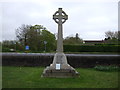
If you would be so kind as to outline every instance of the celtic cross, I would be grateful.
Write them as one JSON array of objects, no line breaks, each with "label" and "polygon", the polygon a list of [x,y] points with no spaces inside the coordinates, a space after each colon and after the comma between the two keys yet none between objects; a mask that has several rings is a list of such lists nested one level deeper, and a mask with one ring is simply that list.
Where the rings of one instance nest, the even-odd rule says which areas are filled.
[{"label": "celtic cross", "polygon": [[53,20],[54,19],[56,23],[61,24],[62,24],[68,19],[68,15],[61,9],[63,8],[59,8],[58,11],[57,10],[53,16]]},{"label": "celtic cross", "polygon": [[63,51],[63,38],[62,25],[68,18],[68,15],[61,9],[63,8],[59,8],[58,11],[57,10],[53,16],[53,18],[58,25],[58,33],[57,46],[57,51],[58,53],[62,53]]},{"label": "celtic cross", "polygon": [[43,75],[41,76],[48,77],[53,77],[57,78],[57,77],[61,78],[64,77],[62,78],[70,77],[74,77],[78,76],[78,72],[76,71],[75,70],[75,69],[68,64],[67,61],[66,55],[63,53],[63,35],[62,28],[62,24],[66,22],[65,21],[68,19],[68,15],[66,15],[66,13],[61,9],[63,8],[59,8],[58,11],[57,10],[53,16],[53,18],[58,25],[58,33],[57,37],[58,35],[57,42],[57,51],[55,55],[54,56],[52,65],[51,63],[49,67],[48,65],[45,70],[44,68]]}]

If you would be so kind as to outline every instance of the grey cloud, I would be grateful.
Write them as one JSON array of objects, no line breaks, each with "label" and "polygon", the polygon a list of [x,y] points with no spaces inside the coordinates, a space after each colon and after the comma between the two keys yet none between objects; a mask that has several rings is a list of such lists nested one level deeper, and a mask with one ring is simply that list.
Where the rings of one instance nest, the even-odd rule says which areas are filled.
[{"label": "grey cloud", "polygon": [[[90,3],[80,2],[57,2],[50,2],[49,0],[49,3],[45,4],[35,2],[36,3],[29,3],[15,2],[9,3],[11,2],[6,3],[2,3],[2,20],[2,32],[3,32],[2,36],[4,40],[7,39],[14,39],[15,37],[15,29],[19,27],[23,24],[32,24],[30,25],[39,24],[44,25],[49,30],[54,33],[57,33],[57,24],[52,20],[52,16],[55,11],[58,10],[59,7],[62,7],[64,11],[68,14],[69,18],[68,19],[64,25],[64,37],[77,33],[79,33],[82,39],[103,39],[104,37],[104,32],[106,32],[108,30],[117,30],[117,15],[118,13],[117,3],[115,2]],[[98,35],[93,35],[89,32],[93,32],[93,34],[97,32],[99,32]],[[99,17],[103,17],[103,23],[102,20],[98,20]],[[96,17],[96,21],[94,21],[95,19]],[[106,22],[105,20],[106,18]]]}]

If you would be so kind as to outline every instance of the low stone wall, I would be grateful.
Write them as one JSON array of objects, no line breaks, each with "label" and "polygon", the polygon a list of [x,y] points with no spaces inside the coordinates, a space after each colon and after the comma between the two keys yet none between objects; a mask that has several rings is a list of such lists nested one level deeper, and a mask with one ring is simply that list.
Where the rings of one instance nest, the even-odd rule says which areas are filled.
[{"label": "low stone wall", "polygon": [[[50,65],[51,64],[53,60],[54,54],[40,54],[36,53],[38,54],[32,53],[33,54],[27,53],[11,53],[13,54],[9,53],[3,53],[2,56],[2,65],[5,66],[41,66],[45,67]],[[120,55],[106,55],[102,54],[104,55],[100,54],[101,55],[95,54],[66,54],[68,63],[73,67],[76,68],[81,67],[88,68],[93,67],[97,65],[115,65],[120,66],[120,60],[119,62]]]}]

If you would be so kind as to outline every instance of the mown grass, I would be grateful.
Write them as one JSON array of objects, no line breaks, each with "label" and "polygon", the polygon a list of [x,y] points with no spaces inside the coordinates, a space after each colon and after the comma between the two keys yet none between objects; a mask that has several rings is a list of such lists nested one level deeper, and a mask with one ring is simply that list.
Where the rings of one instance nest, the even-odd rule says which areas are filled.
[{"label": "mown grass", "polygon": [[90,68],[86,69],[85,68],[81,68],[75,69],[80,73],[80,77],[78,78],[45,78],[41,77],[42,73],[44,68],[42,67],[15,67],[6,66],[2,67],[2,87],[5,88],[117,88],[118,86],[118,72],[116,71],[107,72],[103,71],[98,71],[94,69]]}]

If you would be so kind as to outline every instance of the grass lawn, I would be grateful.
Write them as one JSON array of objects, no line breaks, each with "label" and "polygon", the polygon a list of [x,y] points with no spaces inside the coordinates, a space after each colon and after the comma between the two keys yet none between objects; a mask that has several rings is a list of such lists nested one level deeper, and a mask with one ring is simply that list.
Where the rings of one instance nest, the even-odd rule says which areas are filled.
[{"label": "grass lawn", "polygon": [[41,77],[41,75],[43,71],[44,68],[42,67],[17,67],[3,66],[2,69],[2,87],[5,88],[117,88],[118,86],[118,72],[114,71],[109,72],[101,71],[97,71],[94,69],[90,68],[86,69],[85,68],[81,68],[75,69],[80,73],[80,77],[78,78],[45,78]]}]

